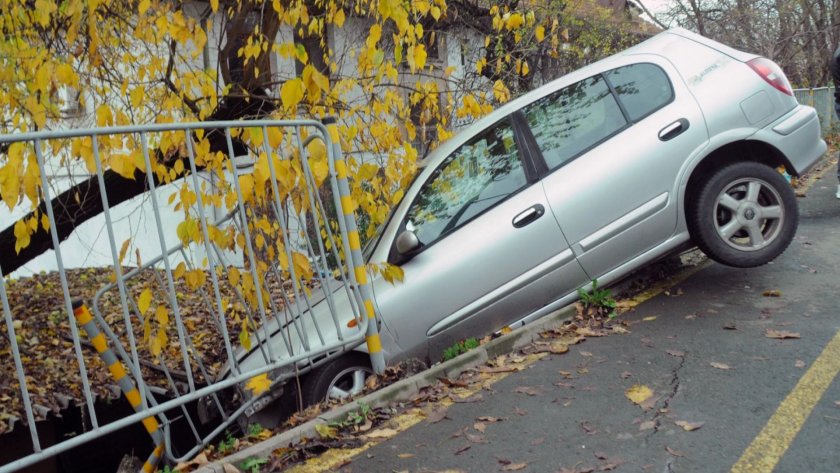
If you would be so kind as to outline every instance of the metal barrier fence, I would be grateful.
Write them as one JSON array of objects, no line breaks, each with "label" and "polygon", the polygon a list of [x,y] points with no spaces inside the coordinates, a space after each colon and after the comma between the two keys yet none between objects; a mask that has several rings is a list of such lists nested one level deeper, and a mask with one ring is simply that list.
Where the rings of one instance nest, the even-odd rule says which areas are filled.
[{"label": "metal barrier fence", "polygon": [[797,89],[794,90],[794,95],[801,104],[812,106],[816,109],[819,117],[822,129],[823,135],[833,132],[839,123],[834,108],[834,87],[819,87],[821,88]]},{"label": "metal barrier fence", "polygon": [[[50,343],[21,344],[18,333],[30,314],[13,281],[5,279],[0,261],[0,299],[8,337],[0,337],[0,374],[17,380],[18,388],[4,405],[29,428],[33,453],[0,467],[0,473],[12,472],[127,426],[143,422],[156,448],[143,469],[150,471],[163,453],[170,461],[188,460],[244,413],[256,411],[277,385],[367,341],[374,371],[381,372],[384,364],[366,270],[335,121],[327,120],[188,123],[29,133],[0,136],[0,143],[36,162],[41,171],[47,162],[86,159],[98,181],[113,265],[107,269],[109,281],[90,298],[80,301],[70,288],[79,287],[63,264],[54,208],[46,172],[39,173],[41,198],[49,204],[35,223],[49,229],[59,274],[61,306],[55,307],[50,320],[67,340],[53,340],[63,377],[61,389],[33,391],[45,367],[37,365],[38,351],[51,351]],[[132,269],[123,267],[127,245],[118,246],[110,213],[104,167],[126,166],[128,161],[145,174],[161,255]],[[47,447],[39,437],[35,422],[47,416],[55,402],[78,402],[89,423],[85,432]],[[136,412],[112,422],[100,422],[95,405],[98,398],[112,399],[122,391]],[[175,189],[169,202],[185,214],[176,228],[166,228],[161,221],[158,188],[167,184]],[[171,441],[173,416],[182,417],[193,437],[188,447],[176,452]],[[219,417],[210,433],[201,434],[188,404],[197,402],[205,417]],[[175,233],[179,243],[167,248]],[[213,221],[212,214],[225,215]]]}]

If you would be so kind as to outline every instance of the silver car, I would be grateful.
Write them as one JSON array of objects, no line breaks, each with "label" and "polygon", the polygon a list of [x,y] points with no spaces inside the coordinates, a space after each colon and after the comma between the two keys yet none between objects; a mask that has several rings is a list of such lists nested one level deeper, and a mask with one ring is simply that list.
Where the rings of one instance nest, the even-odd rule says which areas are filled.
[{"label": "silver car", "polygon": [[[782,70],[770,60],[737,50],[681,29],[671,29],[629,49],[560,78],[505,105],[453,137],[429,155],[403,199],[364,250],[368,262],[401,265],[405,282],[393,285],[374,277],[373,289],[386,361],[393,363],[410,357],[438,361],[443,349],[468,336],[479,337],[509,325],[536,319],[576,300],[578,290],[596,279],[604,285],[615,281],[643,265],[692,243],[717,262],[738,267],[754,267],[771,261],[788,247],[799,223],[796,195],[777,167],[795,176],[805,173],[826,150],[815,109],[798,103]],[[302,401],[307,404],[361,392],[370,365],[363,346],[310,370],[302,380]],[[259,368],[264,359],[255,348],[241,356],[242,369]],[[343,291],[336,291],[337,311],[349,308]],[[330,317],[325,303],[314,307],[314,317]],[[283,350],[281,340],[269,339],[275,350]]]}]

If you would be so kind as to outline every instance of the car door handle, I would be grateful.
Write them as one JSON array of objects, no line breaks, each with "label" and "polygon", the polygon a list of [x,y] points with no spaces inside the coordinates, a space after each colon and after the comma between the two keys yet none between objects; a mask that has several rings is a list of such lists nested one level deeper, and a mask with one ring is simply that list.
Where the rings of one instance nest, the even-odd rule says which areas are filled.
[{"label": "car door handle", "polygon": [[513,218],[512,223],[515,228],[521,228],[531,223],[541,217],[545,212],[545,208],[541,204],[537,204],[522,212]]},{"label": "car door handle", "polygon": [[664,127],[659,133],[658,136],[661,141],[668,141],[674,138],[679,135],[685,131],[689,128],[689,122],[684,117]]}]

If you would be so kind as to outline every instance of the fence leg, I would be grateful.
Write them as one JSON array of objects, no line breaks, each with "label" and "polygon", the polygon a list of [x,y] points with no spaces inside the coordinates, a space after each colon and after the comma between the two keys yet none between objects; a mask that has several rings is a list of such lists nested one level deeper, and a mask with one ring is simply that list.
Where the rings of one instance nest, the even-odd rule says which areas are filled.
[{"label": "fence leg", "polygon": [[[140,412],[142,408],[140,394],[121,361],[119,360],[109,346],[106,338],[97,325],[85,303],[81,300],[75,300],[73,304],[74,315],[78,324],[84,329],[91,343],[94,347],[135,412]],[[157,420],[153,415],[143,419],[142,423],[153,440],[155,448],[144,464],[142,469],[143,473],[151,473],[155,471],[159,462],[163,455],[164,438]]]},{"label": "fence leg", "polygon": [[335,168],[342,212],[344,216],[351,254],[347,256],[348,267],[354,265],[353,272],[363,300],[365,310],[368,320],[366,335],[367,346],[374,372],[381,375],[384,371],[385,365],[380,335],[378,330],[374,306],[372,300],[372,291],[368,284],[367,273],[361,252],[360,239],[354,213],[355,205],[351,196],[347,176],[347,167],[341,151],[339,135],[335,118],[328,118],[323,121],[330,135],[330,141],[332,141]]}]

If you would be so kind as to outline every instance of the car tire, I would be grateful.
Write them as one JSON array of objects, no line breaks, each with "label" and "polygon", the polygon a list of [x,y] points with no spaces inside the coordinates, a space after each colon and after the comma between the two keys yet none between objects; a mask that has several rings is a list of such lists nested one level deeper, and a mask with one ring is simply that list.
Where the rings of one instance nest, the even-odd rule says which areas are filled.
[{"label": "car tire", "polygon": [[696,245],[712,259],[726,265],[743,268],[760,266],[773,260],[789,246],[795,234],[798,224],[798,206],[793,189],[780,173],[768,166],[754,162],[740,162],[719,169],[701,186],[689,208],[687,221],[691,235]]},{"label": "car tire", "polygon": [[310,371],[305,378],[301,390],[301,396],[304,406],[318,404],[330,398],[339,398],[358,395],[364,390],[364,380],[373,373],[369,357],[363,353],[351,352]]}]

